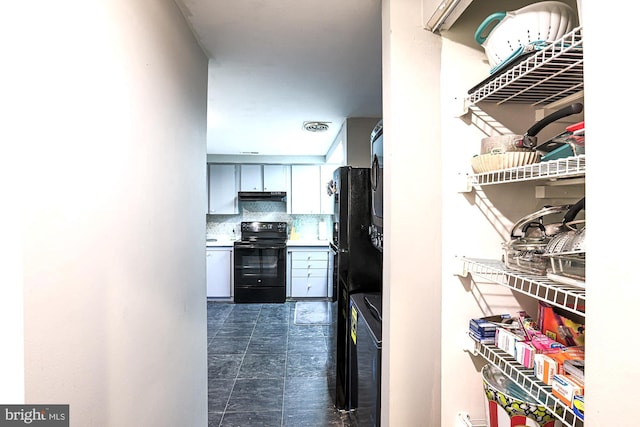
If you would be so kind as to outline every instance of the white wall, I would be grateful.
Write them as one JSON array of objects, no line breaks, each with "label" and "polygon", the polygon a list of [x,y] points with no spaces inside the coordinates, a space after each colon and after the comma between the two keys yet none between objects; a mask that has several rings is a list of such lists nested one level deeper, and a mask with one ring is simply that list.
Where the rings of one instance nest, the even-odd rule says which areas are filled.
[{"label": "white wall", "polygon": [[371,144],[370,139],[371,133],[380,118],[347,118],[345,122],[346,129],[347,155],[346,164],[355,167],[362,167],[367,168],[371,167]]},{"label": "white wall", "polygon": [[441,192],[439,84],[441,39],[421,28],[421,0],[392,1],[382,1],[383,18],[383,109],[385,144],[384,215],[383,305],[382,426],[440,426],[440,414],[441,232]]},{"label": "white wall", "polygon": [[21,44],[21,102],[17,105],[28,124],[15,138],[26,150],[16,182],[23,184],[24,302],[25,398],[28,403],[70,403],[71,426],[205,426],[207,421],[206,312],[205,300],[206,122],[207,61],[175,4],[169,0],[33,1],[11,16],[18,21],[13,40]]},{"label": "white wall", "polygon": [[[640,392],[636,386],[640,381],[640,374],[636,352],[625,350],[632,340],[627,333],[636,326],[640,289],[637,270],[637,245],[639,234],[637,227],[626,227],[622,224],[631,224],[636,215],[638,157],[636,153],[637,138],[629,137],[629,130],[638,122],[635,104],[639,91],[636,68],[624,66],[609,68],[607,58],[620,58],[624,51],[623,44],[611,43],[612,37],[617,40],[627,39],[635,36],[637,29],[637,15],[623,1],[605,2],[584,1],[582,6],[585,52],[585,123],[588,128],[588,169],[586,185],[587,215],[589,226],[587,264],[587,321],[585,388],[586,427],[615,426],[634,426],[638,424],[635,408],[640,398]],[[603,21],[615,23],[616,32],[602,25]]]}]

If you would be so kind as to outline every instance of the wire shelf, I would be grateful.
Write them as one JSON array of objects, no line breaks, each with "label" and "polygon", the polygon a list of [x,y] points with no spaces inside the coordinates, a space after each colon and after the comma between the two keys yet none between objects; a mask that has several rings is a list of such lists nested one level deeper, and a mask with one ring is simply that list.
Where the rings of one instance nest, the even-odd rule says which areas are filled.
[{"label": "wire shelf", "polygon": [[507,353],[494,346],[482,344],[476,342],[476,353],[479,354],[521,387],[543,406],[549,411],[556,414],[559,421],[564,425],[568,427],[582,427],[583,423],[571,409],[552,394],[551,386],[546,384],[538,379],[535,375],[534,371],[523,366],[514,358]]},{"label": "wire shelf", "polygon": [[572,312],[581,316],[585,316],[586,296],[585,289],[552,281],[545,276],[529,275],[509,269],[500,260],[463,258],[464,271],[498,284],[505,286],[520,293],[533,297],[539,300]]},{"label": "wire shelf", "polygon": [[566,178],[584,176],[586,169],[586,155],[581,155],[527,165],[506,169],[470,175],[469,177],[471,186],[478,186],[523,181],[560,178]]},{"label": "wire shelf", "polygon": [[583,76],[583,52],[582,27],[578,27],[557,41],[509,68],[496,76],[470,90],[466,102],[473,104],[483,101],[498,103],[524,103],[532,105],[544,105],[561,100],[584,89]]}]

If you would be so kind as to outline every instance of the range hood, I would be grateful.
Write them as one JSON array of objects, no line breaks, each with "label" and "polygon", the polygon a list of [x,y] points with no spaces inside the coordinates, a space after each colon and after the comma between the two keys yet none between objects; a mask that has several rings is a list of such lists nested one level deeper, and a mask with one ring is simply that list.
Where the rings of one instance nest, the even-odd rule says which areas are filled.
[{"label": "range hood", "polygon": [[238,194],[238,200],[241,201],[286,201],[286,192],[282,191],[239,191]]}]

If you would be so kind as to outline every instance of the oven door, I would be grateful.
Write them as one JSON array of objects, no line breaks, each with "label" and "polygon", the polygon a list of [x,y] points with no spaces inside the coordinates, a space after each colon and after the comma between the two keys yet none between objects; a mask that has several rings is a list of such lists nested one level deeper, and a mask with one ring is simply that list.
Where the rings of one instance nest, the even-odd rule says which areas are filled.
[{"label": "oven door", "polygon": [[286,295],[286,243],[279,243],[267,244],[256,242],[236,242],[234,246],[234,302],[284,302]]}]

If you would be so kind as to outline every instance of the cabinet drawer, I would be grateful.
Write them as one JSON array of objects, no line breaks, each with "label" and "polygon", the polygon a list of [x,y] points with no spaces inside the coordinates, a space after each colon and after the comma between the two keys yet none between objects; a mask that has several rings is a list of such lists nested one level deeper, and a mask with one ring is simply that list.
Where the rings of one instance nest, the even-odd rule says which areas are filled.
[{"label": "cabinet drawer", "polygon": [[327,269],[328,265],[328,260],[297,260],[293,259],[292,262],[291,269]]},{"label": "cabinet drawer", "polygon": [[315,277],[328,278],[328,271],[326,268],[327,267],[319,269],[315,268],[309,269],[292,269],[291,272],[292,277],[302,278],[309,277]]},{"label": "cabinet drawer", "polygon": [[291,285],[291,297],[327,297],[327,282],[326,277],[322,278],[313,277],[311,278],[292,278]]},{"label": "cabinet drawer", "polygon": [[312,260],[317,261],[328,261],[328,252],[321,251],[315,252],[301,252],[291,251],[292,261]]}]

